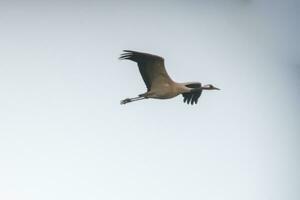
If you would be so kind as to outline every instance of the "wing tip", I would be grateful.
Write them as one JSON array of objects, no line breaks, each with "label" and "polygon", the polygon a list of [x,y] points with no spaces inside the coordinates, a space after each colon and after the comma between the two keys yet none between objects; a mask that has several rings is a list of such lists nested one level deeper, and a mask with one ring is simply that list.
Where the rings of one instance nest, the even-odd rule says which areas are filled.
[{"label": "wing tip", "polygon": [[122,53],[119,58],[120,60],[129,59],[132,57],[133,53],[132,51],[128,50],[124,50],[122,51],[126,53]]},{"label": "wing tip", "polygon": [[[129,58],[133,56],[138,57],[136,56],[141,57],[152,57],[156,59],[160,59],[160,60],[164,61],[164,58],[160,56],[148,53],[147,53],[136,51],[126,49],[124,50],[123,51],[123,52],[120,57],[120,59],[131,59]],[[122,58],[126,55],[130,57],[128,58]]]},{"label": "wing tip", "polygon": [[195,106],[198,102],[198,99],[199,97],[193,95],[191,96],[187,96],[183,95],[184,97],[183,102],[189,105],[194,105],[195,103]]},{"label": "wing tip", "polygon": [[124,52],[133,52],[135,51],[125,49],[125,50],[122,51]]}]

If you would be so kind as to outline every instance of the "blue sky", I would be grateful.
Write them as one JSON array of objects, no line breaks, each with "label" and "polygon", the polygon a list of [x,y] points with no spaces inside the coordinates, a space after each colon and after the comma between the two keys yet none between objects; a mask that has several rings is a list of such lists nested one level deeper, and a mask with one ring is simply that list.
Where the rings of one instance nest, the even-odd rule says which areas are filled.
[{"label": "blue sky", "polygon": [[[299,129],[300,72],[299,47],[299,2],[290,0],[282,1],[231,0],[227,1],[106,1],[16,1],[0,2],[1,43],[0,48],[0,198],[12,200],[26,199],[109,199],[113,200],[136,199],[202,199],[211,200],[226,199],[235,200],[286,199],[299,200]],[[198,81],[204,84],[211,83],[222,91],[204,91],[196,107],[183,104],[181,96],[168,100],[145,100],[123,106],[119,105],[121,99],[135,96],[146,90],[134,62],[117,60],[123,49],[143,51],[163,56],[170,76],[178,82]]]}]

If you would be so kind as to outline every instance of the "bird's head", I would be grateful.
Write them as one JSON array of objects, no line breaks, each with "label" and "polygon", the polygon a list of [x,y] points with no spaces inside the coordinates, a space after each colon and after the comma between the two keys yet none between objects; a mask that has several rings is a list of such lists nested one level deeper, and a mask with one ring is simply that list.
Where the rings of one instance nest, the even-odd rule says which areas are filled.
[{"label": "bird's head", "polygon": [[207,90],[220,90],[220,89],[210,84],[206,84],[208,85],[204,85],[202,88],[202,89]]}]

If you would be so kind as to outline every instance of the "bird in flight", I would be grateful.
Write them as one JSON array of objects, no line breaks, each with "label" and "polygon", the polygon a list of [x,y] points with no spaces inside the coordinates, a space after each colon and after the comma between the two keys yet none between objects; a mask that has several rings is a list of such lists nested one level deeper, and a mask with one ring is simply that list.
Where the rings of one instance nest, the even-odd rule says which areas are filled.
[{"label": "bird in flight", "polygon": [[146,53],[128,50],[124,50],[124,53],[120,57],[121,60],[125,59],[133,61],[137,63],[140,73],[144,81],[147,88],[147,92],[141,94],[134,98],[127,98],[121,101],[121,104],[125,104],[136,101],[150,98],[159,99],[169,99],[177,96],[181,94],[183,97],[183,102],[192,105],[197,103],[200,96],[203,90],[221,90],[213,86],[214,85],[208,84],[203,86],[198,82],[194,82],[178,83],[172,80],[168,74],[165,68],[164,63],[164,59],[159,56]]}]

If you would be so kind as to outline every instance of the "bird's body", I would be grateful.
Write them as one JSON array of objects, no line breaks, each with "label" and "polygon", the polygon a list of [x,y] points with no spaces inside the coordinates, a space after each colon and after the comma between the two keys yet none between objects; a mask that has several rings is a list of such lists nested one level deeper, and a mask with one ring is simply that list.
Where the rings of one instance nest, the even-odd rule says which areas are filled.
[{"label": "bird's body", "polygon": [[124,50],[125,54],[124,52],[120,57],[120,59],[128,59],[138,63],[139,70],[147,88],[147,93],[141,94],[135,98],[128,98],[121,101],[121,104],[125,104],[130,102],[149,98],[160,99],[169,99],[177,96],[182,94],[184,98],[184,102],[191,103],[192,105],[197,103],[200,96],[203,90],[208,89],[206,90],[218,89],[211,85],[207,85],[202,87],[201,83],[195,82],[182,83],[178,83],[172,80],[168,74],[165,68],[164,64],[164,60],[162,57],[146,53],[139,52],[127,50]]},{"label": "bird's body", "polygon": [[188,88],[183,87],[185,86],[178,87],[175,82],[171,82],[173,83],[165,83],[161,84],[158,86],[153,85],[153,86],[150,91],[146,93],[146,95],[148,98],[163,99],[167,99],[175,97],[183,92],[188,90]]}]

